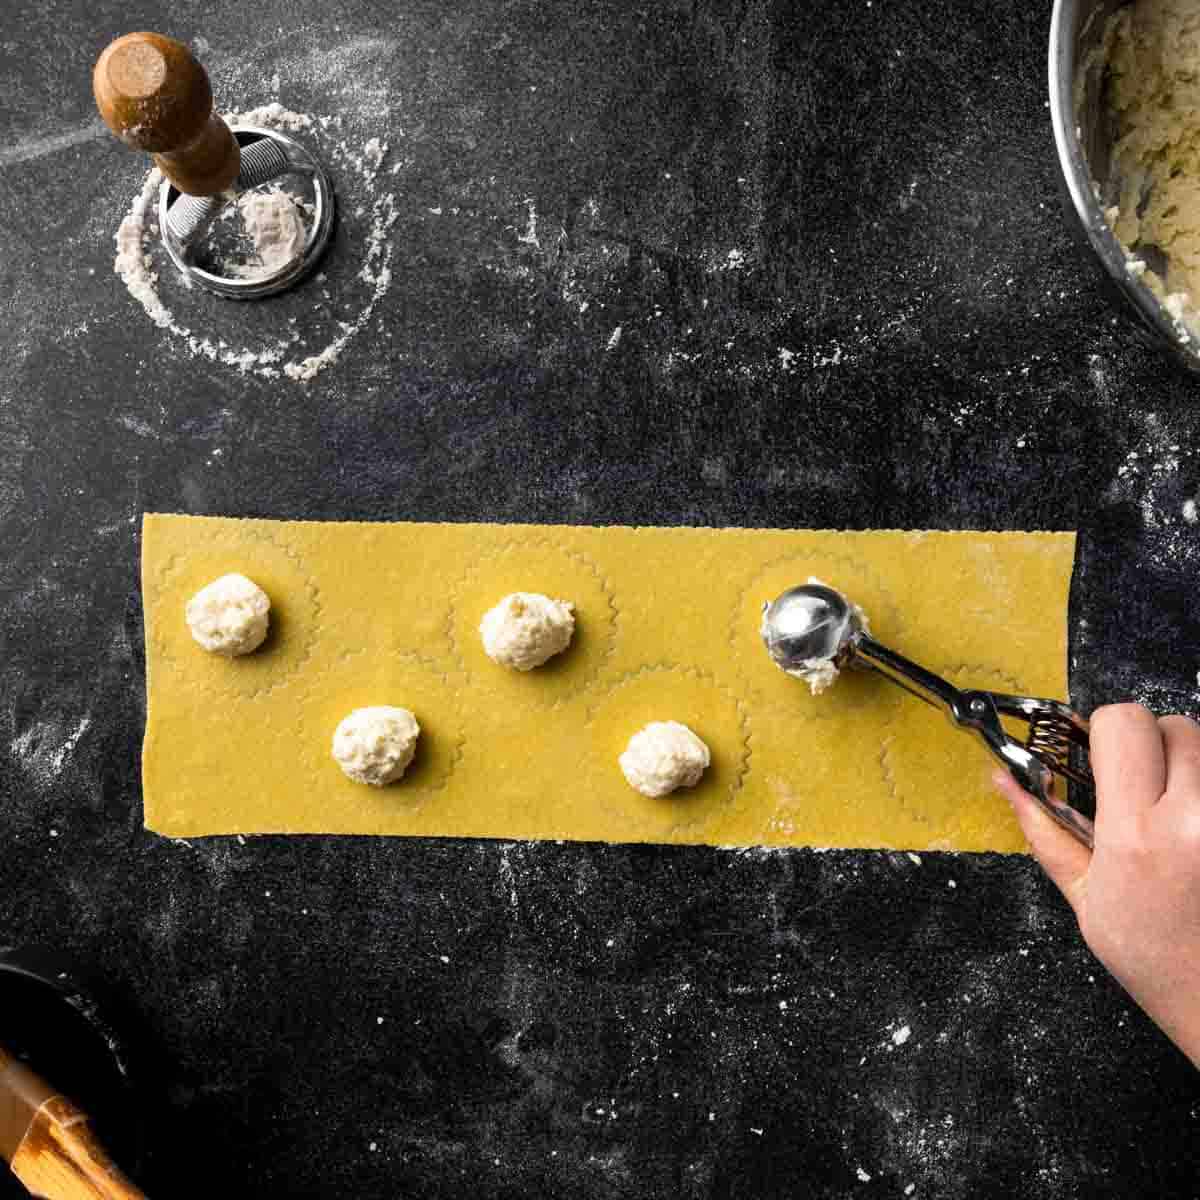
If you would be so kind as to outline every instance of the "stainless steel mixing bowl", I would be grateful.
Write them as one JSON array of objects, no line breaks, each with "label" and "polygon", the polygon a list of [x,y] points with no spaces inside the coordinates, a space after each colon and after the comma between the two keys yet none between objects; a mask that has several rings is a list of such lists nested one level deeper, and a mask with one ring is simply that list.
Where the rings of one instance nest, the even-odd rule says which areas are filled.
[{"label": "stainless steel mixing bowl", "polygon": [[[1094,52],[1100,45],[1107,22],[1126,0],[1054,0],[1049,45],[1049,100],[1059,167],[1067,198],[1068,219],[1079,224],[1095,256],[1102,264],[1123,308],[1130,314],[1146,340],[1167,351],[1189,371],[1200,372],[1200,348],[1190,336],[1181,337],[1179,327],[1152,292],[1127,270],[1125,253],[1105,219],[1103,209],[1117,202],[1117,190],[1109,181],[1109,160],[1112,134],[1104,101],[1105,65]],[[1152,269],[1162,265],[1150,260]],[[1099,198],[1093,185],[1099,185]]]}]

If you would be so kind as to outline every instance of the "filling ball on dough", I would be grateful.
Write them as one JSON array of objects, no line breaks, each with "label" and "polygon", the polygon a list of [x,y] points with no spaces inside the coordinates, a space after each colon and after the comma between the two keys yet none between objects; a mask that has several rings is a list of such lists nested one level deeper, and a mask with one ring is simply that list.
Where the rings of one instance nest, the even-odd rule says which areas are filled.
[{"label": "filling ball on dough", "polygon": [[572,604],[535,593],[517,592],[505,597],[484,615],[480,627],[484,650],[494,662],[518,671],[528,671],[540,666],[553,656],[565,650],[571,642],[575,624]]},{"label": "filling ball on dough", "polygon": [[626,779],[635,790],[648,797],[662,797],[682,787],[691,787],[698,783],[711,761],[710,751],[704,741],[685,725],[674,721],[650,723],[632,737],[625,752],[619,757],[619,764]]},{"label": "filling ball on dough", "polygon": [[191,598],[186,607],[186,620],[193,637],[205,650],[230,657],[247,654],[257,649],[264,641],[268,632],[270,601],[266,593],[250,579],[238,573],[232,573],[223,576],[204,587]]},{"label": "filling ball on dough", "polygon": [[400,779],[414,758],[420,727],[412,712],[402,707],[374,706],[354,710],[340,722],[334,734],[332,746],[333,757],[346,775],[355,781],[381,787]]}]

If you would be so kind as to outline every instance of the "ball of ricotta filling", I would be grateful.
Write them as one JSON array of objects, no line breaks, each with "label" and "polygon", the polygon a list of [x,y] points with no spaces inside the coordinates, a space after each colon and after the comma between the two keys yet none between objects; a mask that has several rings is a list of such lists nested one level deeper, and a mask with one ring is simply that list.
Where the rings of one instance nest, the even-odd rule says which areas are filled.
[{"label": "ball of ricotta filling", "polygon": [[565,651],[572,639],[575,625],[573,604],[536,593],[518,592],[507,596],[485,614],[479,628],[485,652],[497,664],[519,671],[528,671],[540,666],[553,656]]},{"label": "ball of ricotta filling", "polygon": [[332,749],[333,757],[347,777],[358,782],[379,787],[385,786],[400,779],[414,758],[421,728],[412,712],[402,707],[374,706],[354,710],[339,723],[333,737]]},{"label": "ball of ricotta filling", "polygon": [[653,798],[662,797],[682,787],[691,787],[698,783],[711,761],[710,751],[704,741],[685,725],[675,721],[649,723],[632,737],[625,751],[619,758],[620,767],[628,783],[641,794]]},{"label": "ball of ricotta filling", "polygon": [[247,654],[257,649],[266,638],[269,624],[270,600],[266,593],[248,577],[232,572],[217,579],[203,588],[190,599],[186,607],[186,620],[195,641],[207,651],[229,657]]}]

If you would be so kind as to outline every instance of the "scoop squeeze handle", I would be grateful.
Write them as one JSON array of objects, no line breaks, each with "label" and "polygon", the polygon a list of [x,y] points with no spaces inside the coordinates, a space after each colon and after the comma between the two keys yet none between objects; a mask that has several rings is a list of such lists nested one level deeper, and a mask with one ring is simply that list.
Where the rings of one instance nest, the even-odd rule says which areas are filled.
[{"label": "scoop squeeze handle", "polygon": [[[1061,798],[1055,788],[1055,775],[1074,783],[1094,813],[1094,783],[1089,764],[1089,726],[1086,720],[1060,701],[960,688],[876,641],[867,631],[862,615],[839,591],[812,581],[788,590],[766,606],[761,633],[771,659],[784,670],[802,677],[823,661],[837,668],[857,666],[878,672],[919,699],[944,712],[960,728],[975,734],[1048,814],[1083,845],[1093,847],[1093,819]],[[1001,717],[1023,720],[1029,727],[1024,743],[1007,732]]]}]

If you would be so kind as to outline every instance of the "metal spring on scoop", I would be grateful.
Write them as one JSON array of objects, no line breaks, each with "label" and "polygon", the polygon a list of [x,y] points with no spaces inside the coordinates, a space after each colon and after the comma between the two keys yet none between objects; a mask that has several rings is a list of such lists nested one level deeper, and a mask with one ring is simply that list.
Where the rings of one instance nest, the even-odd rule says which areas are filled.
[{"label": "metal spring on scoop", "polygon": [[1093,786],[1090,772],[1075,765],[1072,760],[1080,748],[1072,737],[1069,723],[1053,714],[1039,714],[1031,718],[1026,744],[1029,750],[1053,769],[1072,781],[1085,786]]}]

